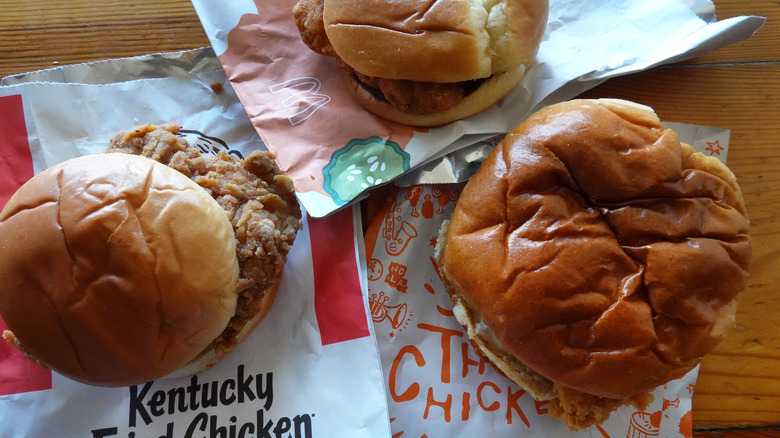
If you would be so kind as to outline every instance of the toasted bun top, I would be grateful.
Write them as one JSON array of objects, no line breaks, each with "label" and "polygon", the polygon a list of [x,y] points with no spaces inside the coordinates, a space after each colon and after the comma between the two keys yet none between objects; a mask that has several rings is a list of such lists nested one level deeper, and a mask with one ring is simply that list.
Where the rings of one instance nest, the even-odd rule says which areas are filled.
[{"label": "toasted bun top", "polygon": [[579,100],[550,106],[523,122],[495,149],[463,191],[456,206],[440,266],[456,294],[478,312],[505,349],[535,371],[554,382],[585,393],[614,398],[626,398],[658,386],[689,371],[720,342],[733,323],[735,295],[746,286],[752,249],[748,233],[749,224],[739,187],[733,174],[718,160],[693,151],[670,130],[664,129],[650,107],[614,100]]},{"label": "toasted bun top", "polygon": [[492,74],[515,69],[522,64],[526,64],[535,56],[546,26],[548,7],[548,0],[501,0],[486,2],[478,0],[441,0],[426,2],[414,0],[324,0],[323,19],[327,36],[336,53],[350,66],[364,75],[393,79],[402,79],[427,82],[455,82],[488,77]]},{"label": "toasted bun top", "polygon": [[147,158],[123,154],[98,154],[72,159],[43,171],[21,187],[0,214],[0,314],[28,354],[58,372],[80,382],[109,386],[122,386],[146,382],[166,375],[192,360],[222,332],[236,308],[238,270],[235,237],[226,213],[207,192],[179,172]]}]

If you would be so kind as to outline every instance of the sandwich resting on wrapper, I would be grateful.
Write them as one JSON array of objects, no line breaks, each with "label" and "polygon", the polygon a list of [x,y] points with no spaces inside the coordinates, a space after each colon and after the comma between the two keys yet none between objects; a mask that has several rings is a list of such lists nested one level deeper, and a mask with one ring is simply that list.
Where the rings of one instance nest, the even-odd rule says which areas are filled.
[{"label": "sandwich resting on wrapper", "polygon": [[622,100],[574,100],[544,108],[516,127],[489,156],[463,190],[451,219],[442,226],[435,253],[443,280],[451,296],[458,321],[464,325],[475,349],[501,372],[539,400],[549,400],[549,414],[576,430],[603,422],[615,408],[628,403],[642,409],[653,399],[649,391],[694,369],[702,357],[718,345],[734,323],[737,294],[746,286],[752,250],[748,217],[735,175],[717,159],[700,154],[681,142],[673,131],[663,128],[656,114],[648,107]]},{"label": "sandwich resting on wrapper", "polygon": [[497,102],[518,84],[533,61],[545,30],[549,6],[547,0],[440,0],[429,2],[410,0],[299,0],[293,11],[303,42],[316,53],[337,58],[342,79],[353,97],[366,109],[382,117],[408,125],[423,126],[441,125],[479,113]]},{"label": "sandwich resting on wrapper", "polygon": [[244,160],[225,153],[205,157],[178,135],[178,125],[141,126],[112,138],[107,152],[72,159],[46,169],[27,182],[12,196],[0,214],[0,315],[10,329],[2,334],[35,361],[71,379],[99,386],[122,386],[139,384],[170,375],[185,376],[210,368],[244,339],[268,312],[275,296],[288,252],[301,225],[301,214],[290,179],[280,172],[270,154],[256,151]]}]

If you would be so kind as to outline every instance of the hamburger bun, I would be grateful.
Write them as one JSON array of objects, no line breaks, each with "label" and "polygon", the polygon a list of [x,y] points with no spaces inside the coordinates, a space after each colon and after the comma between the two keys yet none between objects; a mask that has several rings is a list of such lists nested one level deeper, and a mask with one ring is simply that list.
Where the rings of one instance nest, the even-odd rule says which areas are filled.
[{"label": "hamburger bun", "polygon": [[[406,124],[421,126],[440,125],[481,112],[499,100],[518,84],[534,59],[545,30],[549,6],[547,0],[499,0],[488,4],[475,0],[442,0],[430,4],[413,1],[299,0],[294,10],[301,35],[309,47],[320,53],[339,58],[343,77],[348,88],[362,106],[382,117]],[[436,86],[447,83],[445,92]]]},{"label": "hamburger bun", "polygon": [[571,101],[546,107],[516,127],[488,157],[463,190],[451,219],[442,228],[435,254],[445,284],[453,301],[456,318],[465,326],[475,348],[499,370],[539,400],[549,400],[549,415],[563,420],[569,428],[578,429],[603,422],[615,408],[623,404],[646,405],[654,388],[689,372],[720,343],[734,323],[737,294],[746,286],[752,250],[747,213],[735,175],[717,159],[698,153],[663,126],[651,108],[626,101],[605,99]]},{"label": "hamburger bun", "polygon": [[239,268],[233,229],[226,213],[207,191],[179,172],[148,158],[124,154],[95,154],[66,161],[37,174],[15,193],[0,214],[0,314],[11,331],[3,336],[19,345],[33,359],[65,376],[84,383],[105,386],[122,386],[142,383],[168,375],[199,356],[221,334],[236,311]]},{"label": "hamburger bun", "polygon": [[475,0],[443,0],[425,3],[414,0],[389,1],[383,0],[325,0],[323,12],[325,31],[334,50],[342,60],[360,74],[391,79],[401,79],[422,82],[457,82],[489,77],[493,74],[512,70],[531,61],[535,55],[545,27],[548,7],[547,2],[531,0],[502,0],[489,3]]}]

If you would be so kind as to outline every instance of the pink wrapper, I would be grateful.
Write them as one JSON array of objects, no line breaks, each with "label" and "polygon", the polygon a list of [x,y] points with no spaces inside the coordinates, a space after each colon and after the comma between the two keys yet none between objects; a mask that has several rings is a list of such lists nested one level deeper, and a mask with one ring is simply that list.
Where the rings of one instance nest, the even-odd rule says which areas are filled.
[{"label": "pink wrapper", "polygon": [[[260,13],[244,14],[229,34],[227,49],[219,58],[249,116],[267,147],[276,154],[280,167],[293,176],[298,192],[319,193],[323,198],[331,197],[338,206],[348,203],[367,188],[386,182],[409,170],[409,156],[404,150],[414,132],[413,128],[372,116],[356,103],[342,84],[334,58],[325,57],[310,50],[302,41],[292,15],[295,0],[259,1],[254,2]],[[376,155],[381,161],[384,154],[401,156],[402,160],[386,160],[385,170],[373,169],[373,181],[358,173],[356,183],[341,179],[341,174],[322,170],[339,166],[338,158],[347,165],[366,162],[369,171],[372,163],[364,161]],[[341,150],[347,155],[337,155]]]}]

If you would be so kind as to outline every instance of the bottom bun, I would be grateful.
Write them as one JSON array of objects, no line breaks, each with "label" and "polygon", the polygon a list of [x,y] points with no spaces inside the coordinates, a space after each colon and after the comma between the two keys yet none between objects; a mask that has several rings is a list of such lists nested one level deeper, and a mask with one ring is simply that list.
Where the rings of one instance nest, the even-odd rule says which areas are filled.
[{"label": "bottom bun", "polygon": [[[167,376],[169,378],[179,378],[188,377],[200,373],[209,369],[223,359],[226,355],[232,351],[232,348],[219,348],[213,343],[187,364]],[[235,340],[234,347],[243,342],[265,317],[272,305],[278,291],[279,283],[276,283],[267,289],[264,293],[259,306],[260,310],[252,316],[232,339]]]},{"label": "bottom bun", "polygon": [[505,72],[495,74],[488,78],[477,88],[472,92],[468,94],[456,105],[444,111],[427,114],[417,114],[406,112],[392,105],[388,101],[381,97],[379,92],[360,81],[352,71],[345,68],[339,68],[344,83],[357,102],[367,110],[383,118],[407,125],[426,127],[440,126],[457,120],[464,119],[482,112],[499,101],[505,96],[520,82],[526,71],[526,66],[522,64],[515,69]]}]

